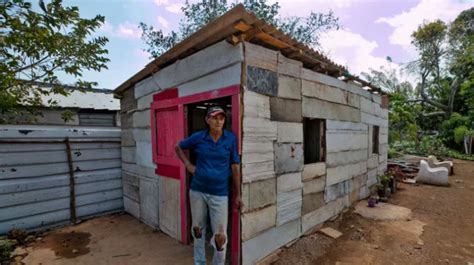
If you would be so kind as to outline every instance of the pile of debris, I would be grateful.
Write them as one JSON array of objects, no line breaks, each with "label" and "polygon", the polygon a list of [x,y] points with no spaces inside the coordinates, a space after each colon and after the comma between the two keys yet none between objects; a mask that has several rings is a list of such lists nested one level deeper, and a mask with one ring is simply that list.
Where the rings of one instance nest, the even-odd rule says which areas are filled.
[{"label": "pile of debris", "polygon": [[399,159],[389,159],[387,167],[389,172],[399,181],[412,184],[419,182],[427,184],[446,186],[449,185],[448,176],[454,173],[453,161],[440,161],[434,156],[423,157],[407,155]]}]

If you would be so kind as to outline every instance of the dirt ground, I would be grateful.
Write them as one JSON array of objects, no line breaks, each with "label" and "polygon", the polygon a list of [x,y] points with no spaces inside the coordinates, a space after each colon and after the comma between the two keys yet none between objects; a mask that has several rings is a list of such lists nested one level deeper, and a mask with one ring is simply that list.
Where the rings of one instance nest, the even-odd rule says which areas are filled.
[{"label": "dirt ground", "polygon": [[413,212],[411,220],[393,221],[377,221],[366,219],[354,213],[350,210],[334,221],[325,225],[338,229],[344,235],[336,240],[317,233],[306,237],[284,250],[279,255],[280,259],[275,263],[280,265],[287,264],[338,264],[342,265],[347,264],[458,264],[474,264],[474,162],[454,160],[455,175],[450,176],[450,187],[440,187],[425,185],[415,185],[400,183],[398,192],[390,199],[390,203],[409,208]]},{"label": "dirt ground", "polygon": [[90,220],[76,226],[72,226],[54,230],[44,235],[38,241],[28,245],[26,249],[28,253],[18,264],[45,265],[102,264],[126,265],[131,264],[170,264],[183,265],[192,264],[192,247],[184,245],[168,236],[145,225],[130,215],[123,214],[101,217]]}]

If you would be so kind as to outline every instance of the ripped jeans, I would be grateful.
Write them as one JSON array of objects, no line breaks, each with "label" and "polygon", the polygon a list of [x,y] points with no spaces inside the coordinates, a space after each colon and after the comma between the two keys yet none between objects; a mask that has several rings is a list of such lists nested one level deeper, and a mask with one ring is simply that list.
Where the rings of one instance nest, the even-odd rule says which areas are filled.
[{"label": "ripped jeans", "polygon": [[198,192],[199,191],[190,190],[190,203],[192,222],[191,232],[194,239],[194,255],[195,265],[206,265],[205,242],[206,235],[207,215],[209,211],[212,232],[213,230],[213,235],[210,242],[214,250],[212,265],[225,265],[227,237],[228,207],[228,196],[219,196]]}]

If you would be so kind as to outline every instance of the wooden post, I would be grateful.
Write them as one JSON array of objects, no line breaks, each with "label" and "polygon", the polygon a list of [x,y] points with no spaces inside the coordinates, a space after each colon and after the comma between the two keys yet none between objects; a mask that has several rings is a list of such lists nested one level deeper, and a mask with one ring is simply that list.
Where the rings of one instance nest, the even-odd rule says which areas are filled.
[{"label": "wooden post", "polygon": [[72,157],[71,148],[69,137],[67,137],[65,141],[66,147],[66,151],[68,160],[69,174],[70,197],[70,220],[72,224],[76,224],[76,213],[75,192],[75,184],[74,173]]}]

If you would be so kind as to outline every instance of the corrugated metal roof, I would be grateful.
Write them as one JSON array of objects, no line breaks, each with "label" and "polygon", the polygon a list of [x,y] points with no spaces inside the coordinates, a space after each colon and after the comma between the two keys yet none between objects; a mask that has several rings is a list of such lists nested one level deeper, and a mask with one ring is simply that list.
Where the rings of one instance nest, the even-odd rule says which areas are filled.
[{"label": "corrugated metal roof", "polygon": [[345,67],[335,63],[320,53],[301,43],[292,38],[280,30],[258,18],[252,13],[247,11],[241,3],[234,8],[218,18],[212,21],[202,28],[148,64],[141,70],[119,86],[114,91],[118,96],[133,85],[174,62],[225,39],[232,43],[235,41],[247,41],[278,50],[286,57],[303,62],[304,66],[309,69],[336,77],[336,78],[343,77],[343,81],[355,81],[366,87],[373,91],[383,93],[381,89],[358,77],[350,75]]}]

